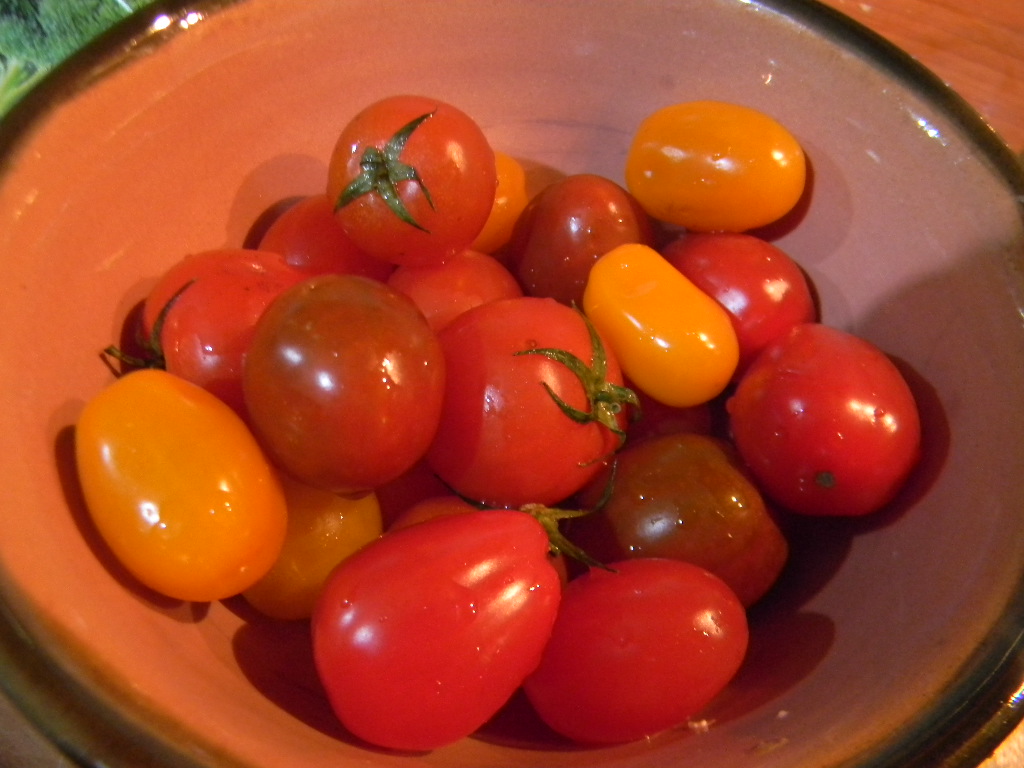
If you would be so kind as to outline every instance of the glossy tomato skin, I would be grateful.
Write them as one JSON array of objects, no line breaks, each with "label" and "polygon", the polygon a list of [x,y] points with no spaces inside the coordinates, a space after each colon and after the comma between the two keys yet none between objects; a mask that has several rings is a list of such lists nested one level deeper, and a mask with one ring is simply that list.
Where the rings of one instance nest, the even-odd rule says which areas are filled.
[{"label": "glossy tomato skin", "polygon": [[146,298],[143,311],[143,336],[150,339],[158,317],[172,300],[163,322],[159,340],[165,369],[206,389],[224,401],[243,417],[245,413],[242,389],[242,369],[257,319],[274,298],[305,279],[306,275],[286,264],[279,255],[260,250],[225,248],[188,255],[163,274]]},{"label": "glossy tomato skin", "polygon": [[348,238],[334,214],[334,205],[326,194],[315,194],[300,199],[280,214],[261,237],[259,249],[280,254],[287,264],[309,276],[328,274],[356,274],[383,281],[387,279],[394,266],[363,252]]},{"label": "glossy tomato skin", "polygon": [[180,600],[209,601],[230,597],[244,590],[269,570],[281,549],[286,529],[286,504],[277,476],[243,422],[227,405],[203,389],[160,369],[147,369],[123,375],[87,403],[77,423],[75,441],[77,469],[91,519],[114,555],[141,583],[163,595]]},{"label": "glossy tomato skin", "polygon": [[706,435],[674,433],[629,444],[618,453],[613,474],[607,470],[590,483],[580,496],[582,507],[592,509],[601,501],[600,509],[570,522],[569,538],[598,561],[607,562],[640,557],[662,557],[678,559],[701,566],[725,581],[746,607],[760,599],[777,580],[789,554],[786,540],[768,510],[760,493],[745,474],[737,456],[728,443]]},{"label": "glossy tomato skin", "polygon": [[555,731],[572,740],[587,744],[620,743],[641,739],[681,725],[707,705],[731,681],[746,654],[748,630],[744,607],[721,580],[695,565],[670,559],[640,558],[610,564],[614,571],[595,569],[567,584],[557,618],[539,667],[525,680],[524,689],[537,714]]},{"label": "glossy tomato skin", "polygon": [[441,516],[388,534],[344,562],[332,575],[317,606],[312,625],[315,664],[332,706],[343,725],[358,737],[380,746],[403,750],[431,750],[470,735],[496,713],[538,663],[556,615],[561,593],[559,578],[549,561],[547,535],[533,517],[517,511],[488,510]]},{"label": "glossy tomato skin", "polygon": [[731,429],[739,452],[762,489],[779,504],[795,512],[817,515],[863,515],[879,509],[893,498],[920,457],[921,424],[913,393],[895,365],[876,346],[850,333],[819,324],[803,324],[765,349],[746,372],[727,404]]},{"label": "glossy tomato skin", "polygon": [[[347,235],[362,250],[391,263],[437,263],[470,246],[482,230],[494,203],[497,180],[494,153],[481,129],[473,119],[451,104],[421,96],[404,95],[385,98],[366,107],[342,129],[329,161],[327,195],[336,202],[335,214]],[[337,202],[348,185],[362,173],[364,154],[369,147],[382,150],[405,125],[430,114],[410,135],[397,159],[417,172],[419,181],[401,181],[396,184],[399,197],[416,225],[403,221],[388,205],[384,198],[376,192],[365,194],[338,208]]]},{"label": "glossy tomato skin", "polygon": [[729,313],[739,344],[738,374],[742,373],[765,346],[784,335],[795,325],[817,320],[817,308],[808,281],[798,264],[783,251],[769,242],[752,235],[741,233],[724,233],[712,234],[688,233],[674,240],[661,250],[665,258],[699,288],[712,297]]},{"label": "glossy tomato skin", "polygon": [[[445,355],[447,377],[440,425],[426,460],[436,474],[460,495],[495,506],[519,507],[527,503],[554,504],[572,494],[596,473],[619,445],[619,438],[606,427],[595,422],[577,424],[563,412],[545,388],[545,383],[573,408],[588,410],[583,386],[569,368],[538,354],[518,354],[529,350],[551,348],[566,350],[590,365],[594,357],[586,323],[576,311],[552,299],[523,297],[492,302],[464,312],[438,335]],[[605,345],[608,381],[621,385],[622,377],[613,354]],[[621,429],[626,425],[624,408],[618,423]]]},{"label": "glossy tomato skin", "polygon": [[424,314],[433,329],[438,332],[464,311],[490,301],[521,296],[522,291],[515,277],[500,261],[487,254],[467,249],[440,264],[399,266],[390,276],[387,281],[390,286],[408,296]]},{"label": "glossy tomato skin", "polygon": [[300,483],[283,475],[281,481],[285,496],[288,513],[287,531],[281,551],[270,570],[258,581],[242,593],[247,602],[268,617],[284,621],[309,619],[327,577],[339,563],[382,533],[382,521],[380,508],[375,495],[370,493],[355,497],[342,496]]},{"label": "glossy tomato skin", "polygon": [[254,430],[276,464],[301,482],[340,493],[365,492],[402,474],[421,458],[435,433],[444,389],[444,358],[437,338],[413,303],[382,283],[358,276],[342,275],[316,277],[283,294],[260,318],[245,364],[243,381],[246,403]]},{"label": "glossy tomato skin", "polygon": [[654,249],[642,244],[626,244],[613,249],[599,259],[590,272],[583,298],[583,310],[609,343],[629,380],[647,395],[664,404],[675,407],[691,407],[705,403],[722,393],[734,374],[739,354],[738,342],[728,313],[713,299],[698,288]]},{"label": "glossy tomato skin", "polygon": [[768,115],[745,106],[720,101],[697,101],[671,105],[656,111],[642,121],[635,134],[627,155],[625,174],[627,187],[653,218],[699,232],[741,232],[772,223],[791,210],[803,194],[806,178],[805,155],[794,135]]},{"label": "glossy tomato skin", "polygon": [[565,304],[581,305],[583,292],[591,266],[605,253],[624,243],[653,243],[653,228],[649,217],[627,191],[611,180],[594,174],[577,174],[552,183],[531,200],[517,222],[510,241],[502,256],[515,272],[528,295],[553,298]]}]

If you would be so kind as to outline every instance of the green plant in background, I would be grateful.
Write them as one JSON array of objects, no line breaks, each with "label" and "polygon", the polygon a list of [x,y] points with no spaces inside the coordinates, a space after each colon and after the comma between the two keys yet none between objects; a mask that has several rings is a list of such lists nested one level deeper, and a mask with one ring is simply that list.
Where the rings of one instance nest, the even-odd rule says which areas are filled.
[{"label": "green plant in background", "polygon": [[88,41],[137,9],[146,5],[152,0],[0,0],[0,114],[4,113],[50,69]]}]

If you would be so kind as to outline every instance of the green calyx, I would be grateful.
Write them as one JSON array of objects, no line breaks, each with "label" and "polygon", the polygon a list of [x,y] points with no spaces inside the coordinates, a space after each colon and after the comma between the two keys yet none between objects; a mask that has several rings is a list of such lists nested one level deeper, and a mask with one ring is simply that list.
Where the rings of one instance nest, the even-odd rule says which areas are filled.
[{"label": "green calyx", "polygon": [[401,182],[410,181],[418,185],[431,208],[435,208],[429,191],[423,183],[416,168],[401,161],[400,157],[409,138],[420,125],[435,113],[431,112],[414,119],[402,127],[388,140],[383,149],[373,146],[366,148],[360,160],[361,171],[340,194],[334,208],[339,210],[353,201],[367,194],[376,193],[400,220],[424,232],[429,231],[415,220],[406,207],[396,186]]},{"label": "green calyx", "polygon": [[528,504],[521,507],[520,511],[528,514],[538,521],[547,534],[551,552],[555,554],[561,554],[574,559],[590,567],[595,567],[610,571],[614,570],[591,556],[578,546],[570,541],[561,530],[559,524],[561,520],[581,517],[591,513],[587,510],[568,510],[548,507],[541,504]]},{"label": "green calyx", "polygon": [[619,438],[620,443],[625,440],[626,435],[619,425],[618,418],[626,404],[639,408],[640,404],[637,395],[629,388],[612,383],[607,378],[607,354],[599,335],[588,317],[577,309],[587,328],[592,348],[592,363],[588,365],[578,357],[565,350],[554,348],[539,348],[520,351],[515,355],[540,355],[565,366],[577,377],[583,387],[588,403],[588,410],[584,411],[568,404],[545,382],[540,382],[564,414],[577,423],[584,424],[595,422],[605,426]]},{"label": "green calyx", "polygon": [[[166,362],[161,340],[161,335],[168,313],[179,297],[193,284],[195,280],[190,280],[173,294],[169,300],[162,308],[155,320],[150,336],[141,343],[142,355],[136,356],[124,352],[118,347],[114,345],[109,346],[102,350],[101,356],[105,361],[110,357],[130,369],[166,369]],[[108,361],[108,367],[112,367]]]}]

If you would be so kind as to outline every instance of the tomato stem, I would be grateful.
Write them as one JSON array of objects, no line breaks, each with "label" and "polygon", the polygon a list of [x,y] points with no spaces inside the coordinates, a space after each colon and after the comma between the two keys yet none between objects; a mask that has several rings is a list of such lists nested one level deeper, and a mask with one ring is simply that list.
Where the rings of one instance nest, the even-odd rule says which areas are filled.
[{"label": "tomato stem", "polygon": [[562,412],[576,423],[583,424],[596,422],[606,427],[618,437],[620,446],[627,436],[619,424],[618,418],[626,404],[640,408],[638,396],[629,388],[615,384],[607,380],[607,352],[596,329],[584,313],[576,309],[587,327],[592,349],[592,362],[589,366],[579,358],[566,350],[554,348],[537,348],[520,351],[516,355],[536,354],[566,366],[577,378],[583,387],[588,403],[588,410],[584,411],[568,404],[545,381],[541,383]]},{"label": "tomato stem", "polygon": [[115,345],[110,345],[101,351],[101,358],[112,358],[130,369],[166,369],[166,361],[161,340],[162,331],[167,317],[170,310],[177,300],[196,280],[189,281],[176,291],[161,309],[155,320],[149,338],[141,342],[142,356],[137,356],[126,353]]},{"label": "tomato stem", "polygon": [[401,161],[400,157],[410,136],[420,125],[435,113],[431,112],[414,119],[402,127],[388,140],[383,149],[373,146],[366,148],[360,160],[361,171],[340,194],[335,206],[335,212],[366,194],[377,193],[393,213],[402,221],[424,232],[430,232],[415,220],[404,204],[397,187],[400,182],[411,181],[419,186],[430,207],[434,210],[434,203],[416,168]]},{"label": "tomato stem", "polygon": [[556,554],[562,554],[572,558],[590,567],[595,567],[610,571],[614,570],[591,556],[581,548],[569,540],[561,530],[559,524],[561,520],[580,517],[590,514],[589,510],[570,510],[548,507],[541,504],[526,504],[519,509],[530,515],[539,522],[548,535],[551,551]]}]

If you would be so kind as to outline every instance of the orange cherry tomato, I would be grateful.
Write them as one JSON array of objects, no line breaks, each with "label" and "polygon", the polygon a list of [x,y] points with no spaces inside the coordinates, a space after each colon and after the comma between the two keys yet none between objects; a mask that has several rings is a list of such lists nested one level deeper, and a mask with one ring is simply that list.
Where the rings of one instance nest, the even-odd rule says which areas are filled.
[{"label": "orange cherry tomato", "polygon": [[518,160],[502,152],[495,151],[495,162],[497,177],[497,184],[493,206],[485,225],[471,246],[472,250],[493,254],[509,242],[515,223],[529,202],[525,170]]},{"label": "orange cherry tomato", "polygon": [[288,510],[288,522],[286,538],[278,559],[266,575],[243,593],[247,601],[263,614],[281,620],[309,619],[326,579],[337,565],[364,545],[377,538],[382,532],[381,510],[375,495],[371,493],[355,498],[342,496],[281,476]]},{"label": "orange cherry tomato", "polygon": [[677,407],[695,406],[708,401],[721,393],[732,377],[738,363],[739,351],[737,337],[727,311],[699,289],[655,250],[643,244],[627,244],[613,249],[599,259],[592,268],[583,296],[584,311],[612,349],[627,379],[650,397],[666,405]]},{"label": "orange cherry tomato", "polygon": [[143,584],[166,596],[187,601],[212,601],[238,594],[263,576],[275,561],[284,541],[287,516],[285,498],[276,474],[241,418],[226,404],[202,388],[162,370],[150,369],[127,373],[86,404],[76,427],[76,463],[87,507],[96,528],[117,559]]},{"label": "orange cherry tomato", "polygon": [[772,117],[748,107],[718,101],[696,101],[663,107],[642,121],[628,151],[625,172],[627,187],[653,218],[696,231],[720,231],[739,232],[773,223],[792,209],[803,193],[806,177],[806,164],[803,150],[792,134]]}]

